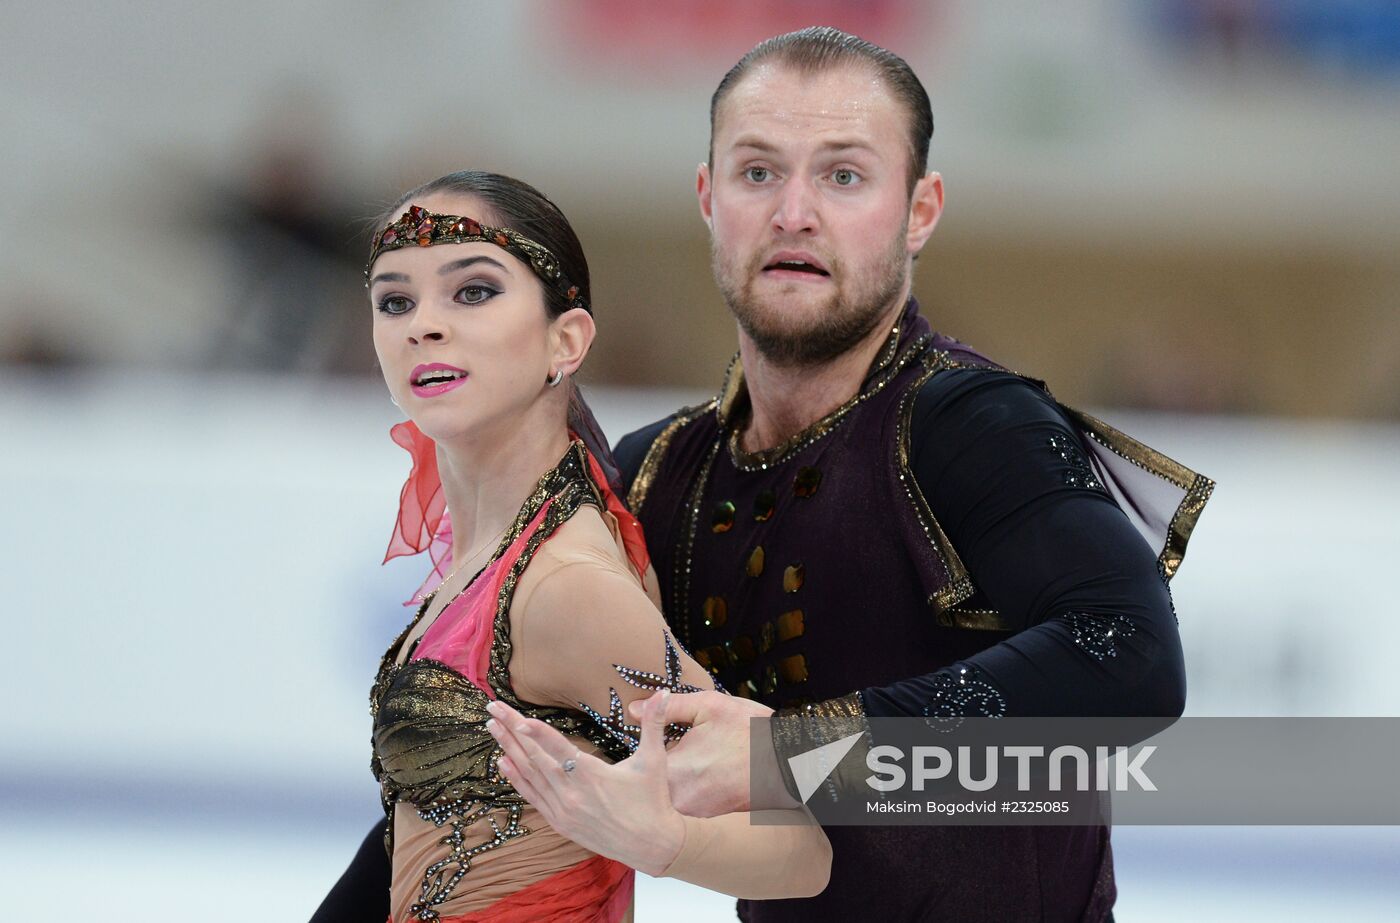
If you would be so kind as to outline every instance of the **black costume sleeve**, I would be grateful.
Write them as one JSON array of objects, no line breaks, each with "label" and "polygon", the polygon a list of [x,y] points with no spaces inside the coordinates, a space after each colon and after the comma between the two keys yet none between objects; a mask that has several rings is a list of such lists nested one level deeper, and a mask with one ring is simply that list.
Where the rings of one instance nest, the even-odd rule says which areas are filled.
[{"label": "black costume sleeve", "polygon": [[390,912],[389,904],[391,875],[391,867],[384,845],[385,821],[381,816],[365,837],[350,864],[324,899],[309,923],[384,923]]},{"label": "black costume sleeve", "polygon": [[1013,633],[984,650],[933,673],[860,692],[867,716],[950,715],[1179,717],[1185,704],[1184,665],[1174,610],[1153,551],[1098,482],[1085,458],[1079,435],[1047,393],[1011,374],[985,370],[951,370],[934,375],[916,398],[911,426],[911,468],[928,502],[986,602],[1011,623]]},{"label": "black costume sleeve", "polygon": [[613,449],[614,459],[619,469],[623,490],[628,492],[638,473],[647,453],[655,439],[676,416],[672,415],[626,435],[621,438]]}]

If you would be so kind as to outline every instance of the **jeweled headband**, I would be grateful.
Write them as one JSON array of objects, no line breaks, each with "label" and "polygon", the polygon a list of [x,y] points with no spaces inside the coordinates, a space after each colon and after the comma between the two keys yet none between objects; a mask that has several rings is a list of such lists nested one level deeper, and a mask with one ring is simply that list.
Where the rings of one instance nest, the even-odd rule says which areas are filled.
[{"label": "jeweled headband", "polygon": [[542,245],[510,229],[486,226],[469,217],[432,213],[412,204],[403,215],[375,236],[365,274],[368,283],[371,267],[381,253],[412,245],[425,246],[481,241],[497,245],[528,264],[539,278],[562,295],[570,308],[582,308],[591,312],[591,308],[577,286],[567,278],[554,254]]}]

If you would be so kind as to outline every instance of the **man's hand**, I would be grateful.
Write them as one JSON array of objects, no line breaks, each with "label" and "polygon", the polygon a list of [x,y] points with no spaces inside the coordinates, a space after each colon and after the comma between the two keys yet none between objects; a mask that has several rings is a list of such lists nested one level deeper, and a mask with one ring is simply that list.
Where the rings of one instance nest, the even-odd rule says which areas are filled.
[{"label": "man's hand", "polygon": [[[754,701],[715,692],[704,692],[669,695],[666,706],[664,722],[693,725],[683,738],[671,747],[665,764],[672,804],[683,814],[696,817],[707,817],[743,811],[799,807],[783,785],[766,720],[751,729],[752,719],[767,719],[774,710]],[[630,709],[635,718],[641,714],[638,701]],[[758,744],[756,755],[751,753],[751,740]]]},{"label": "man's hand", "polygon": [[486,725],[505,752],[498,764],[502,773],[558,833],[596,853],[615,859],[653,876],[662,875],[680,853],[685,839],[685,822],[667,797],[664,704],[669,693],[665,691],[638,702],[642,739],[633,755],[615,765],[580,751],[577,745],[548,724],[524,717],[499,700],[487,706],[494,718]]}]

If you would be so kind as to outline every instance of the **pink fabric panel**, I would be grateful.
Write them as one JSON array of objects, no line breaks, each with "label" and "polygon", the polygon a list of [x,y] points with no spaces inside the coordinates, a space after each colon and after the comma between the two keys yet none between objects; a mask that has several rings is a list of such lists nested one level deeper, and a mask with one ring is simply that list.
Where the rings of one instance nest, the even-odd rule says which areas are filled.
[{"label": "pink fabric panel", "polygon": [[519,559],[530,536],[534,533],[554,502],[549,500],[513,544],[444,609],[424,635],[410,659],[430,659],[443,663],[464,676],[490,697],[495,698],[486,677],[498,598],[507,575]]}]

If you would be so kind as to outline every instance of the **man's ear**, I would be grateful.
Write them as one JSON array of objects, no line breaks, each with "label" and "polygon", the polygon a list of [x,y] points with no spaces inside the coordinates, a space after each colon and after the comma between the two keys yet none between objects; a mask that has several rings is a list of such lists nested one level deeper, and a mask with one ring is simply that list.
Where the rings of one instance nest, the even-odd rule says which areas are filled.
[{"label": "man's ear", "polygon": [[592,315],[582,308],[574,308],[561,315],[552,322],[554,344],[553,353],[553,370],[562,370],[566,376],[574,373],[584,361],[596,334],[596,327]]},{"label": "man's ear", "polygon": [[708,228],[713,232],[712,221],[712,178],[710,174],[710,166],[703,162],[698,165],[697,172],[696,190],[701,216]]},{"label": "man's ear", "polygon": [[912,255],[917,255],[931,235],[943,211],[944,199],[943,183],[939,173],[931,171],[917,181],[910,204],[906,249]]}]

